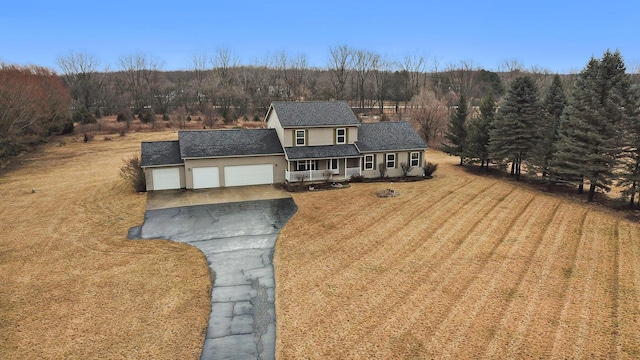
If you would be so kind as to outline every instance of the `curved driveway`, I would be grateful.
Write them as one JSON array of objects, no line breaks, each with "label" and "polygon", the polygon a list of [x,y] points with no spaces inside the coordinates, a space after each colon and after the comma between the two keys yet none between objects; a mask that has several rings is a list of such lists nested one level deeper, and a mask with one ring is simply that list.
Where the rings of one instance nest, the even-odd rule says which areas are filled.
[{"label": "curved driveway", "polygon": [[149,210],[145,213],[145,221],[139,231],[139,237],[144,239],[161,238],[188,243],[200,249],[206,255],[211,269],[215,274],[212,296],[212,307],[201,359],[274,359],[276,331],[275,314],[275,282],[272,262],[275,242],[280,230],[297,210],[294,200],[287,198],[188,206],[163,209]]}]

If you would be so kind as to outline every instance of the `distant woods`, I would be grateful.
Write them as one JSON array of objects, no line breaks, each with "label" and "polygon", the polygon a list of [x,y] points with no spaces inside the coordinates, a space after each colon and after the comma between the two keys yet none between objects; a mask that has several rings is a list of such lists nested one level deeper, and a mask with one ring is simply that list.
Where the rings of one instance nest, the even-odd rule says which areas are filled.
[{"label": "distant woods", "polygon": [[628,72],[619,53],[606,52],[601,59],[591,59],[580,74],[556,74],[536,67],[526,68],[516,60],[507,60],[495,71],[484,70],[470,61],[442,65],[437,59],[418,53],[410,53],[394,58],[363,49],[340,45],[328,49],[326,65],[321,68],[309,66],[306,55],[277,52],[243,63],[230,48],[191,54],[187,70],[165,72],[162,60],[146,53],[122,54],[115,64],[104,64],[93,55],[73,51],[57,59],[60,74],[38,67],[24,67],[2,64],[0,70],[0,158],[11,156],[55,133],[73,130],[72,124],[81,125],[101,122],[103,117],[110,115],[129,126],[132,119],[154,123],[161,120],[176,120],[173,126],[181,126],[191,119],[202,120],[201,127],[211,127],[219,121],[229,124],[238,120],[261,121],[272,101],[346,100],[364,121],[408,120],[429,145],[460,157],[461,164],[476,163],[483,167],[498,164],[509,165],[508,170],[517,180],[523,174],[539,176],[549,184],[567,183],[591,194],[614,185],[623,187],[631,202],[638,198],[640,179],[640,127],[638,123],[636,90],[639,83],[637,71]]}]

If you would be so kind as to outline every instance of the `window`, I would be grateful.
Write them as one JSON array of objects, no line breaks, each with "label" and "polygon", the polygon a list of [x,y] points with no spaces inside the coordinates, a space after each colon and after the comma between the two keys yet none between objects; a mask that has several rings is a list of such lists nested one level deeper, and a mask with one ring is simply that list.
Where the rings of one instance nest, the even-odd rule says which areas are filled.
[{"label": "window", "polygon": [[338,170],[338,159],[331,159],[327,160],[327,169],[332,170]]},{"label": "window", "polygon": [[314,160],[303,160],[301,161],[296,161],[296,171],[301,171],[316,170],[317,166],[316,165],[316,161]]},{"label": "window", "polygon": [[373,154],[369,155],[365,155],[364,158],[364,170],[373,170],[375,169],[374,166],[375,163]]},{"label": "window", "polygon": [[295,145],[298,146],[304,146],[306,142],[306,134],[305,130],[295,130]]},{"label": "window", "polygon": [[386,165],[387,169],[390,169],[395,168],[395,160],[396,158],[395,153],[389,153],[387,154],[386,155]]},{"label": "window", "polygon": [[419,152],[411,152],[410,155],[410,166],[413,167],[419,167],[420,165],[420,156]]},{"label": "window", "polygon": [[345,144],[346,142],[346,128],[340,128],[336,129],[336,144]]}]

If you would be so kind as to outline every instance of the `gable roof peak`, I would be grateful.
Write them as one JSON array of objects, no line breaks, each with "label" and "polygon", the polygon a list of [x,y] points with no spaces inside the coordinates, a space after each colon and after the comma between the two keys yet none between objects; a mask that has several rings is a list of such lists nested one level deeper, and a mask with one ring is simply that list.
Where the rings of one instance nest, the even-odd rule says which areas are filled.
[{"label": "gable roof peak", "polygon": [[306,102],[273,102],[271,106],[277,115],[281,125],[286,128],[297,127],[332,126],[358,126],[360,122],[346,101],[308,101]]}]

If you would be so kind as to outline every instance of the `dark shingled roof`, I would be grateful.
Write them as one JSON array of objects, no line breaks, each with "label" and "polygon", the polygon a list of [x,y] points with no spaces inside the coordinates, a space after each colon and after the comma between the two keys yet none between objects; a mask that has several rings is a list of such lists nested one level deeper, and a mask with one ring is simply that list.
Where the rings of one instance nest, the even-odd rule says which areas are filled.
[{"label": "dark shingled roof", "polygon": [[233,156],[261,155],[276,154],[282,154],[283,150],[277,135],[275,129],[232,129],[228,130],[212,130],[190,131],[180,131],[178,135],[180,147],[180,151],[182,158],[199,158]]},{"label": "dark shingled roof", "polygon": [[326,101],[324,102],[273,102],[272,106],[275,110],[282,127],[311,127],[315,126],[358,125],[359,121],[347,103],[342,101]]},{"label": "dark shingled roof", "polygon": [[180,147],[178,141],[157,141],[153,142],[141,142],[141,166],[145,167],[148,166],[154,166],[169,165],[182,164],[183,162],[180,155]]},{"label": "dark shingled roof", "polygon": [[358,140],[356,144],[359,150],[363,152],[383,151],[392,150],[420,150],[428,148],[425,143],[407,121],[398,121],[395,122],[362,123],[358,130]]},{"label": "dark shingled roof", "polygon": [[356,147],[352,144],[344,144],[342,145],[307,146],[291,147],[286,147],[285,149],[286,155],[289,160],[311,159],[324,158],[334,158],[355,157],[359,157],[360,154]]}]

